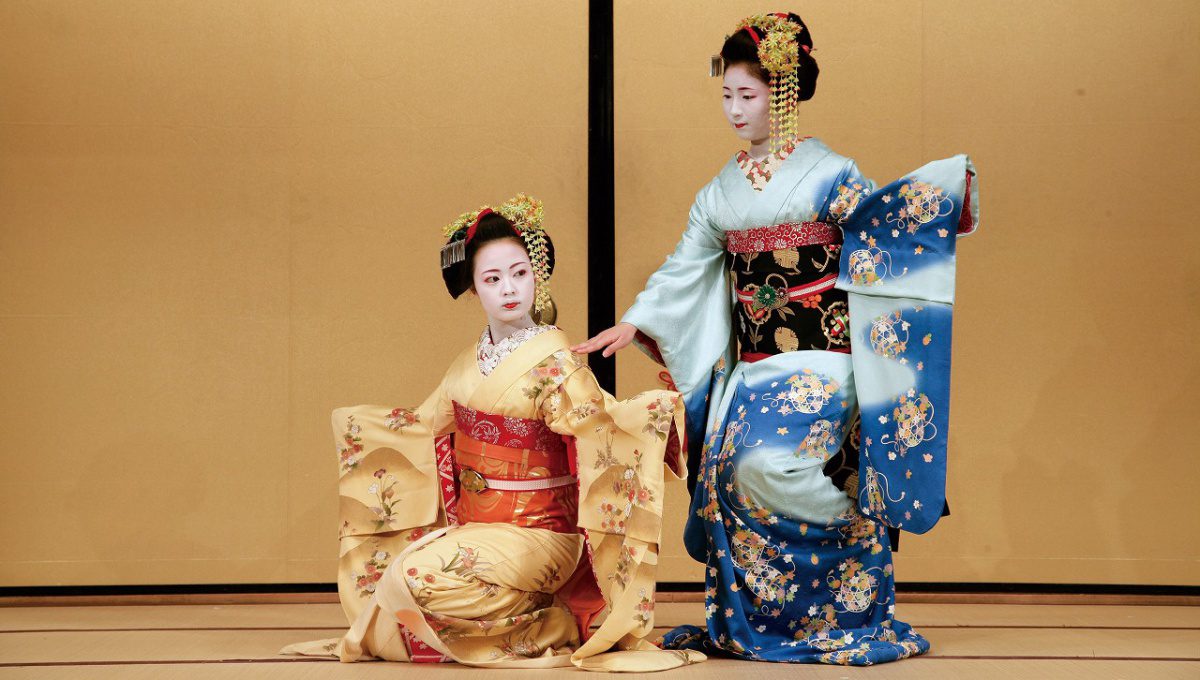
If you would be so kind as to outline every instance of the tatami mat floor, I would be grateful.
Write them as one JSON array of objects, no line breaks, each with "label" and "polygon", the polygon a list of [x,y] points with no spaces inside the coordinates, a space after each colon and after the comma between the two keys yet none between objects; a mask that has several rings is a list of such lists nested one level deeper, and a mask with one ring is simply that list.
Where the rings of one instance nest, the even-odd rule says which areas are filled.
[{"label": "tatami mat floor", "polygon": [[[274,604],[270,605],[193,605],[0,608],[0,678],[164,678],[287,678],[291,680],[369,678],[444,680],[448,679],[580,676],[575,670],[537,671],[476,670],[450,664],[342,664],[274,655],[279,648],[291,642],[338,636],[343,629],[344,618],[337,604]],[[1200,678],[1200,607],[1162,606],[920,604],[900,604],[900,615],[930,638],[934,650],[925,657],[868,669],[764,664],[718,659],[680,671],[644,677],[702,680],[742,678],[954,678],[1060,678],[1072,680]],[[663,602],[657,608],[657,624],[664,627],[702,620],[700,603]]]}]

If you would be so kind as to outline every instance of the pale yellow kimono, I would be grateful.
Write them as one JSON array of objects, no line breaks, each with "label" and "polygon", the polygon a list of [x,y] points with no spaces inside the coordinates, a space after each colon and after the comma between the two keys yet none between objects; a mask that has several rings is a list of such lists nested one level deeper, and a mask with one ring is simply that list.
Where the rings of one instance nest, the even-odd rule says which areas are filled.
[{"label": "pale yellow kimono", "polygon": [[[437,390],[415,411],[372,406],[339,409],[332,414],[340,455],[341,537],[339,594],[352,628],[342,639],[289,646],[283,653],[334,655],[345,661],[379,658],[407,662],[413,649],[433,650],[466,665],[529,668],[574,665],[591,671],[659,671],[704,660],[699,652],[662,651],[646,640],[653,627],[655,580],[665,483],[685,474],[684,451],[673,440],[682,435],[683,406],[677,393],[656,389],[619,402],[599,388],[591,371],[570,351],[565,333],[552,328],[522,343],[485,377],[478,366],[476,345],[456,358]],[[449,527],[442,486],[455,484],[452,470],[439,466],[436,448],[456,429],[455,403],[482,413],[541,421],[556,433],[573,439],[578,475],[578,534],[484,522]],[[609,612],[598,629],[582,644],[574,617],[554,593],[571,575],[585,550],[590,552],[594,578]]]}]

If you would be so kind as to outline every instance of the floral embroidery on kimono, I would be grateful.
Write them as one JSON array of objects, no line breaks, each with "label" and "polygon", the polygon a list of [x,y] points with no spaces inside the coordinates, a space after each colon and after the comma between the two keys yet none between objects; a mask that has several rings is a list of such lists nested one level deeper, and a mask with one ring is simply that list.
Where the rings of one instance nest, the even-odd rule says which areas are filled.
[{"label": "floral embroidery on kimono", "polygon": [[755,191],[761,192],[766,186],[775,172],[798,145],[811,138],[804,137],[786,142],[780,149],[770,154],[761,160],[754,160],[746,150],[740,151],[736,157],[736,162]]},{"label": "floral embroidery on kimono", "polygon": [[[681,449],[683,406],[677,393],[654,389],[621,402],[604,392],[558,328],[543,326],[525,329],[493,345],[486,330],[479,343],[462,352],[433,394],[417,408],[366,406],[339,409],[333,414],[341,499],[339,594],[352,629],[340,640],[289,646],[286,653],[338,656],[341,660],[454,661],[471,666],[513,668],[577,667],[603,671],[659,670],[704,660],[703,653],[659,650],[646,638],[653,629],[655,572],[666,482],[684,473],[686,463]],[[514,491],[498,484],[542,479],[568,482]],[[610,612],[597,629],[590,625],[606,608]]]},{"label": "floral embroidery on kimono", "polygon": [[498,364],[516,349],[529,340],[549,330],[556,330],[557,327],[550,325],[535,325],[518,330],[495,344],[492,339],[490,329],[485,327],[479,339],[477,358],[479,370],[485,376],[489,376]]},{"label": "floral embroidery on kimono", "polygon": [[929,642],[895,617],[893,568],[888,526],[926,531],[941,512],[944,493],[954,235],[974,230],[978,205],[970,161],[962,156],[930,164],[878,191],[852,162],[812,139],[761,165],[740,153],[696,196],[682,240],[622,319],[640,330],[635,343],[665,364],[687,403],[694,493],[683,541],[691,557],[705,564],[706,626],[683,626],[668,633],[663,648],[698,649],[755,660],[866,665],[892,661],[928,651]]}]

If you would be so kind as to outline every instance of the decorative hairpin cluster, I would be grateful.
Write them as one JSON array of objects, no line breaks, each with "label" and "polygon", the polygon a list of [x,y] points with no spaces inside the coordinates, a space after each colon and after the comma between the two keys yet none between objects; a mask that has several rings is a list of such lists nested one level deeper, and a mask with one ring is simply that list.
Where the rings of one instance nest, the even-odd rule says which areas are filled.
[{"label": "decorative hairpin cluster", "polygon": [[755,41],[760,62],[769,75],[769,84],[771,93],[770,108],[770,127],[772,151],[779,151],[787,141],[799,135],[797,116],[800,99],[799,82],[797,71],[800,65],[799,50],[809,48],[799,44],[798,36],[804,29],[803,25],[789,20],[786,14],[751,15],[743,20],[734,31],[746,30]]},{"label": "decorative hairpin cluster", "polygon": [[542,225],[544,213],[543,203],[521,192],[498,207],[483,206],[474,211],[464,213],[444,228],[443,233],[449,240],[441,251],[441,267],[445,269],[466,260],[466,247],[481,219],[492,212],[508,220],[522,237],[532,265],[535,277],[535,295],[534,310],[540,312],[549,307],[551,298],[549,289],[550,261],[546,236]]}]

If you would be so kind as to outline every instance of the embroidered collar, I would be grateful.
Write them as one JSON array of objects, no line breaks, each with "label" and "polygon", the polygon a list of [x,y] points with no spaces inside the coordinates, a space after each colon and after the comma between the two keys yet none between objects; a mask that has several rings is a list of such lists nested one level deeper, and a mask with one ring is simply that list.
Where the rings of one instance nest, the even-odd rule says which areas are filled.
[{"label": "embroidered collar", "polygon": [[736,157],[737,164],[750,182],[753,189],[761,192],[784,161],[799,145],[812,137],[803,138],[790,140],[779,150],[770,154],[761,161],[755,161],[746,150],[739,151]]},{"label": "embroidered collar", "polygon": [[545,332],[558,329],[554,325],[534,325],[517,331],[497,343],[493,343],[489,327],[485,326],[478,342],[477,361],[480,372],[485,376],[490,376],[503,359],[529,340]]}]

